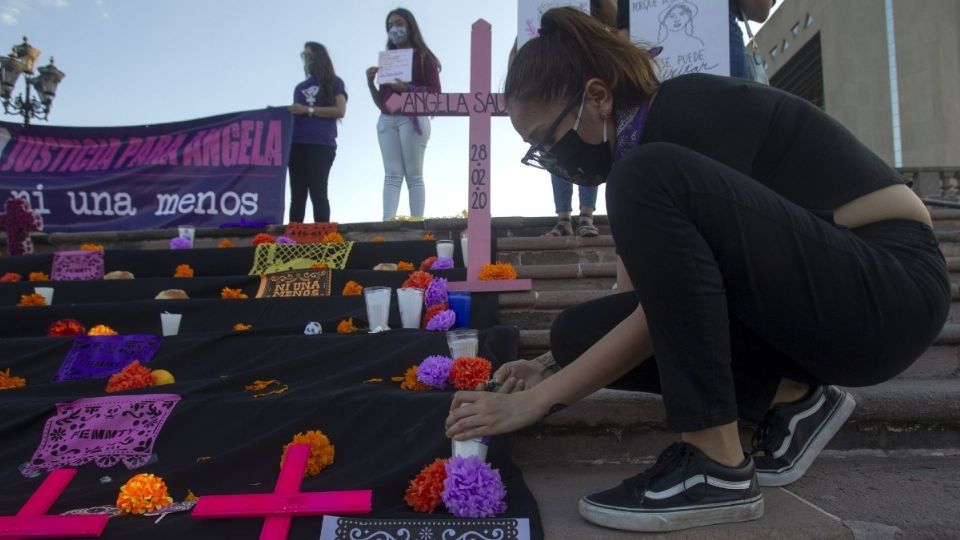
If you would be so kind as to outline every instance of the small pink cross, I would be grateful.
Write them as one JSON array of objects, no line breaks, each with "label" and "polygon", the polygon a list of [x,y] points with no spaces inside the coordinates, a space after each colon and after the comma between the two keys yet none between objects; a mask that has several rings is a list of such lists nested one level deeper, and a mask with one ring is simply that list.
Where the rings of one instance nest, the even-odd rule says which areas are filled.
[{"label": "small pink cross", "polygon": [[325,492],[301,492],[300,488],[311,447],[303,444],[289,447],[273,493],[234,495],[202,495],[190,515],[195,518],[266,518],[259,539],[264,540],[277,540],[286,539],[293,516],[315,516],[329,514],[353,514],[370,513],[372,505],[372,492],[368,490]]},{"label": "small pink cross", "polygon": [[57,469],[50,473],[39,487],[15,516],[0,516],[0,540],[18,540],[28,538],[95,538],[101,535],[109,519],[109,515],[88,515],[50,516],[45,514],[77,473],[77,469]]},{"label": "small pink cross", "polygon": [[43,226],[42,218],[39,213],[32,211],[28,201],[11,196],[5,203],[5,212],[0,214],[0,229],[6,233],[9,255],[20,255],[33,253],[33,243],[29,236],[29,232],[42,230]]}]

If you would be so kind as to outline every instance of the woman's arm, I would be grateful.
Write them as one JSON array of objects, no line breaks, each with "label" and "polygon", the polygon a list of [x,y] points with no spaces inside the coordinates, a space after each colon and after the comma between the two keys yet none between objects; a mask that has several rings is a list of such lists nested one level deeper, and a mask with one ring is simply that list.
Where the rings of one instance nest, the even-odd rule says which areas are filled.
[{"label": "woman's arm", "polygon": [[765,22],[768,17],[775,0],[739,0],[740,8],[749,20],[762,23]]},{"label": "woman's arm", "polygon": [[376,76],[378,71],[378,67],[371,67],[367,69],[366,73],[369,91],[375,105],[382,110],[383,106],[379,92],[374,82]]},{"label": "woman's arm", "polygon": [[342,118],[345,116],[347,102],[346,96],[342,94],[338,94],[335,98],[335,103],[333,106],[319,107],[315,107],[313,116],[323,118],[333,118],[337,119]]},{"label": "woman's arm", "polygon": [[511,432],[537,422],[547,414],[563,408],[620,378],[653,353],[653,349],[644,312],[639,306],[635,311],[572,363],[556,374],[546,379],[530,389],[514,393],[470,392],[462,391],[455,394],[446,422],[447,436],[460,440]]}]

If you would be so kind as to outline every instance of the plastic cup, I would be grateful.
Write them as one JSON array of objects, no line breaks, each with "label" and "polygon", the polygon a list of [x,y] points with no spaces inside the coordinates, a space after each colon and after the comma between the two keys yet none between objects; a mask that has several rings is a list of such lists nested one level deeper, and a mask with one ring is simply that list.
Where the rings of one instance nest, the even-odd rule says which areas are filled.
[{"label": "plastic cup", "polygon": [[41,295],[44,299],[47,306],[52,305],[53,301],[54,293],[54,288],[50,287],[35,287],[34,290],[35,293]]},{"label": "plastic cup", "polygon": [[388,322],[391,300],[391,295],[392,289],[389,287],[368,287],[363,290],[367,313],[367,317],[371,333],[379,332],[389,330]]},{"label": "plastic cup", "polygon": [[448,294],[448,300],[449,308],[455,312],[456,318],[454,328],[470,328],[471,296],[469,292],[452,292]]},{"label": "plastic cup", "polygon": [[482,437],[484,438],[473,439],[465,441],[460,441],[452,440],[452,455],[460,457],[479,457],[482,461],[486,461],[486,458],[489,447],[490,437]]},{"label": "plastic cup", "polygon": [[160,314],[162,327],[162,336],[171,336],[178,335],[180,323],[182,318],[182,314],[176,314],[165,312]]},{"label": "plastic cup", "polygon": [[452,358],[467,357],[476,357],[478,352],[478,331],[474,329],[459,329],[446,332],[448,347],[450,350]]},{"label": "plastic cup", "polygon": [[398,303],[402,325],[403,328],[419,328],[423,302],[423,290],[415,288],[399,288],[397,291]]},{"label": "plastic cup", "polygon": [[178,236],[185,239],[189,240],[191,248],[193,247],[195,235],[195,227],[191,225],[182,225],[178,227]]},{"label": "plastic cup", "polygon": [[436,242],[437,256],[439,258],[445,258],[452,259],[454,255],[454,244],[452,240],[439,240]]},{"label": "plastic cup", "polygon": [[468,254],[468,239],[465,235],[460,238],[462,260],[463,262],[463,266],[467,268]]}]

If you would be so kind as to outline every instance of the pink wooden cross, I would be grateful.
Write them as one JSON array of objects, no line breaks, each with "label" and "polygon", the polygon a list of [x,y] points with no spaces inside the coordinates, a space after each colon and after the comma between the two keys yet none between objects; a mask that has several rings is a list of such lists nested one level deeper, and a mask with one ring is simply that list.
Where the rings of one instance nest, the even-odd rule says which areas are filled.
[{"label": "pink wooden cross", "polygon": [[467,282],[451,282],[447,285],[451,291],[465,291],[486,292],[530,290],[532,286],[530,279],[480,281],[478,276],[483,264],[488,263],[491,245],[490,176],[489,172],[490,144],[490,116],[507,116],[502,94],[491,93],[491,24],[480,18],[472,26],[471,55],[471,93],[452,93],[434,94],[423,92],[394,95],[387,102],[387,109],[396,114],[420,116],[469,116],[468,197],[468,229]]},{"label": "pink wooden cross", "polygon": [[329,514],[353,514],[370,513],[372,505],[372,492],[368,490],[325,492],[301,492],[300,488],[310,451],[310,445],[301,444],[289,447],[273,493],[236,495],[202,495],[190,515],[195,518],[266,518],[260,534],[260,540],[280,540],[286,538],[294,516],[315,516]]},{"label": "pink wooden cross", "polygon": [[9,255],[20,255],[33,253],[33,243],[29,236],[29,232],[42,230],[43,226],[42,218],[39,213],[32,211],[28,201],[11,196],[5,203],[5,212],[0,214],[0,229],[6,232]]},{"label": "pink wooden cross", "polygon": [[0,540],[17,540],[29,538],[95,538],[101,535],[109,519],[109,515],[81,515],[55,516],[45,515],[76,474],[77,469],[57,469],[50,473],[39,487],[15,516],[0,516]]}]

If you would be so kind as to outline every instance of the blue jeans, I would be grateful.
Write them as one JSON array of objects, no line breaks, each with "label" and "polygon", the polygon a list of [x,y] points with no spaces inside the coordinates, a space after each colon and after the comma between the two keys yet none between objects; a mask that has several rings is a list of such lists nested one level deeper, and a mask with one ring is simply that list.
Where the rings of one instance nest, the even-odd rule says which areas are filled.
[{"label": "blue jeans", "polygon": [[[556,213],[568,212],[572,212],[572,205],[573,184],[555,175],[551,176]],[[589,187],[579,186],[579,193],[580,207],[588,207],[595,210],[598,190],[598,187]]]},{"label": "blue jeans", "polygon": [[425,198],[425,190],[423,178],[423,158],[431,130],[430,121],[426,116],[417,118],[422,132],[417,134],[412,118],[406,116],[381,114],[377,126],[378,138],[385,171],[383,197],[383,220],[388,221],[396,215],[403,180],[406,178],[409,195],[410,212],[412,217],[420,217],[424,216]]}]

